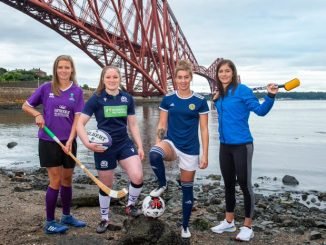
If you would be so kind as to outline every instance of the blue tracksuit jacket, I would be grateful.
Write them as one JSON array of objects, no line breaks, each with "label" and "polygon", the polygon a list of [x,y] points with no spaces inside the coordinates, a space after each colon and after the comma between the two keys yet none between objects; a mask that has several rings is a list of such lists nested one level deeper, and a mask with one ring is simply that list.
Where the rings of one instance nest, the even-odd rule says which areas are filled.
[{"label": "blue tracksuit jacket", "polygon": [[243,84],[239,84],[232,95],[232,88],[229,88],[226,95],[222,99],[221,97],[214,103],[217,109],[218,117],[218,127],[220,142],[226,144],[244,144],[253,142],[253,138],[250,131],[248,121],[251,110],[259,116],[265,116],[269,112],[272,107],[274,103],[274,98],[265,95],[264,102],[260,104],[258,100],[255,96],[250,88]]}]

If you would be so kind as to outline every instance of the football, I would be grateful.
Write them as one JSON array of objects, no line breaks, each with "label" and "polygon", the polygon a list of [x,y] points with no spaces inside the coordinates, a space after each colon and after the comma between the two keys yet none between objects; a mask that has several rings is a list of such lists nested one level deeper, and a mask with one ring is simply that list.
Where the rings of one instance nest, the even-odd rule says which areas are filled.
[{"label": "football", "polygon": [[112,144],[112,139],[110,135],[106,132],[103,130],[99,129],[95,129],[93,130],[88,130],[87,133],[89,140],[89,142],[94,143],[102,144],[103,147],[106,151]]},{"label": "football", "polygon": [[147,217],[157,218],[164,214],[165,209],[165,205],[164,200],[160,197],[156,197],[146,196],[142,204],[142,210],[143,214]]}]

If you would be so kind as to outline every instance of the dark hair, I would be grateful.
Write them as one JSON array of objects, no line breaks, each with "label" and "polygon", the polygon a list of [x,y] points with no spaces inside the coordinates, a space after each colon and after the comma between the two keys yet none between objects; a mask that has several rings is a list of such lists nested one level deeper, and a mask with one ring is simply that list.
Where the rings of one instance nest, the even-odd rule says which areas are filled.
[{"label": "dark hair", "polygon": [[115,70],[118,74],[120,82],[121,82],[121,73],[118,67],[114,66],[110,65],[112,66],[107,66],[103,67],[101,74],[101,75],[97,88],[95,92],[98,96],[102,93],[103,90],[105,90],[104,77],[106,72],[110,69]]},{"label": "dark hair", "polygon": [[[220,96],[224,97],[226,94],[230,86],[232,86],[232,92],[233,94],[238,85],[238,79],[237,70],[235,65],[232,61],[227,59],[222,59],[218,64],[216,68],[216,78],[219,95]],[[226,64],[231,68],[232,72],[232,80],[230,84],[224,89],[221,82],[218,77],[218,73],[221,67],[222,66]]]}]

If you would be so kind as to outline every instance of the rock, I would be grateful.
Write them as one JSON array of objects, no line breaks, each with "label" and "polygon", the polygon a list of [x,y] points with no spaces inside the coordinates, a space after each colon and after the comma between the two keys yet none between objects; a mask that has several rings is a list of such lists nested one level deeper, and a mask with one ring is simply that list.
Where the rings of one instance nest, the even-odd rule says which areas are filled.
[{"label": "rock", "polygon": [[285,175],[282,180],[283,184],[288,185],[298,185],[299,183],[299,181],[294,177],[289,175]]},{"label": "rock", "polygon": [[320,232],[316,231],[312,231],[309,235],[309,240],[316,240],[321,238],[322,237]]},{"label": "rock", "polygon": [[199,218],[195,219],[192,223],[192,225],[196,228],[194,229],[202,231],[209,230],[209,228],[213,225],[209,222],[208,222],[206,218],[204,219]]},{"label": "rock", "polygon": [[168,244],[176,244],[174,245],[182,244],[182,240],[179,233],[181,232],[180,229],[174,229],[166,223],[158,219],[149,218],[141,216],[136,219],[126,219],[124,222],[124,227],[127,233],[119,243],[119,245],[139,244],[159,244],[163,245]]},{"label": "rock", "polygon": [[211,175],[208,175],[206,179],[216,180],[220,181],[221,179],[221,175],[209,174]]},{"label": "rock", "polygon": [[10,149],[14,147],[19,143],[16,142],[9,142],[7,145],[8,148]]},{"label": "rock", "polygon": [[302,198],[303,201],[307,201],[308,195],[306,194],[302,194],[301,198]]}]

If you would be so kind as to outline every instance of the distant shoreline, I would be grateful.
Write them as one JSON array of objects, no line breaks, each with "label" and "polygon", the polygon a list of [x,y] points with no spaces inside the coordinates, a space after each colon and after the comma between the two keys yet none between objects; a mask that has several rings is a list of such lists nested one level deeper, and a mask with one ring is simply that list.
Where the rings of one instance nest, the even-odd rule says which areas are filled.
[{"label": "distant shoreline", "polygon": [[[16,87],[0,87],[0,109],[16,109],[20,108],[27,98],[34,92],[36,88]],[[280,92],[277,96],[277,100],[326,100],[326,92]],[[163,97],[156,96],[158,97],[142,97],[138,96],[134,97],[136,104],[141,103],[159,103]],[[94,92],[93,90],[84,90],[84,97],[86,101]],[[256,94],[257,98],[262,98],[267,94],[264,92],[260,92]],[[205,93],[204,95],[208,101],[210,99],[210,94]]]},{"label": "distant shoreline", "polygon": [[[26,100],[34,92],[36,88],[13,87],[0,87],[0,109],[20,109],[22,105]],[[161,97],[134,97],[136,104],[139,103],[158,103],[161,101]],[[84,97],[87,101],[94,92],[94,91],[90,90],[83,90],[84,92]]]}]

